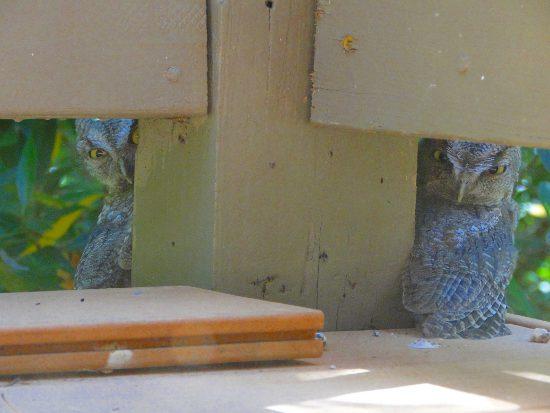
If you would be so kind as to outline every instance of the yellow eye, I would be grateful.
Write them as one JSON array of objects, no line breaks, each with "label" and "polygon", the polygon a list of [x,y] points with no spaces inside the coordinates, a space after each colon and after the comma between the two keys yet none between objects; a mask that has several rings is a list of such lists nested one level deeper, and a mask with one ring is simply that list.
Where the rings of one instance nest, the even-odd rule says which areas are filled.
[{"label": "yellow eye", "polygon": [[136,127],[132,132],[130,136],[130,140],[132,143],[137,145],[139,140],[139,135]]},{"label": "yellow eye", "polygon": [[93,159],[97,159],[102,157],[106,155],[107,154],[104,150],[97,148],[93,149],[89,152],[89,157]]},{"label": "yellow eye", "polygon": [[498,166],[493,168],[489,170],[490,173],[495,175],[499,175],[504,173],[505,172],[507,168],[506,165],[500,165]]},{"label": "yellow eye", "polygon": [[442,152],[441,150],[435,150],[433,153],[433,158],[438,161],[442,161],[445,160],[445,156]]}]

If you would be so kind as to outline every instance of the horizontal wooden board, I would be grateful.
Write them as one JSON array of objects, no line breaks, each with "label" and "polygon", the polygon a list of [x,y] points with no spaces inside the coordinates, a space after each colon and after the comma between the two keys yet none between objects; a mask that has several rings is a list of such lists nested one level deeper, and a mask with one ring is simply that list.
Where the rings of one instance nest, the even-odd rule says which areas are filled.
[{"label": "horizontal wooden board", "polygon": [[214,345],[170,347],[100,351],[31,354],[6,356],[0,357],[0,375],[12,375],[44,373],[87,371],[106,371],[155,367],[182,366],[250,361],[281,360],[320,357],[323,351],[323,343],[315,339],[305,340],[266,342],[238,343]]},{"label": "horizontal wooden board", "polygon": [[249,364],[149,371],[145,374],[82,375],[73,376],[6,378],[0,382],[0,410],[27,412],[62,412],[76,410],[82,413],[122,412],[143,413],[155,412],[178,413],[185,411],[197,413],[223,410],[240,412],[323,413],[347,412],[358,413],[403,413],[548,412],[550,408],[550,362],[550,344],[529,343],[531,330],[511,325],[513,335],[489,340],[433,340],[440,348],[422,350],[409,348],[409,344],[419,338],[414,330],[381,330],[378,336],[371,331],[335,332],[327,333],[328,345],[321,358],[294,362]]},{"label": "horizontal wooden board", "polygon": [[172,347],[214,345],[240,343],[286,341],[309,340],[315,337],[317,331],[313,330],[296,331],[254,332],[235,334],[212,334],[205,336],[166,337],[143,339],[123,339],[94,341],[50,343],[0,346],[0,356],[6,356],[32,354],[103,351],[109,351],[129,349],[138,349],[164,347]]},{"label": "horizontal wooden board", "polygon": [[371,130],[385,130],[410,135],[456,138],[533,146],[550,147],[550,2],[543,0],[434,1],[320,0],[318,4],[313,83],[312,120],[319,123]]},{"label": "horizontal wooden board", "polygon": [[168,0],[159,2],[151,0],[123,0],[114,2],[105,0],[75,2],[71,0],[33,1],[23,0],[0,3],[0,101],[0,118],[100,117],[171,117],[207,113],[206,20],[205,0]]},{"label": "horizontal wooden board", "polygon": [[180,286],[119,289],[14,293],[0,294],[0,346],[45,344],[118,340],[137,340],[201,336],[203,337],[253,333],[273,333],[285,331],[315,331],[323,328],[323,315],[321,311],[242,297],[189,287]]},{"label": "horizontal wooden board", "polygon": [[508,313],[506,316],[506,321],[507,323],[516,325],[528,328],[542,328],[546,329],[550,331],[550,321],[536,319],[515,314]]}]

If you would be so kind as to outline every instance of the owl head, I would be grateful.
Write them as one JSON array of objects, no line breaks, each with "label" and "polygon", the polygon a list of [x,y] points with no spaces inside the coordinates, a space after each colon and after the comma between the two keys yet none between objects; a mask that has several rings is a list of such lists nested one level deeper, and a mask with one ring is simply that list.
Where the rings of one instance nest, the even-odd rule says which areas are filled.
[{"label": "owl head", "polygon": [[493,206],[499,205],[503,201],[511,198],[518,175],[521,162],[521,153],[519,148],[493,144],[438,140],[432,139],[422,139],[419,145],[418,177],[417,182],[420,193],[427,197],[444,199],[453,203],[462,204]]},{"label": "owl head", "polygon": [[134,174],[135,155],[137,143],[137,121],[130,119],[109,119],[105,120],[93,119],[77,119],[75,123],[78,137],[76,147],[78,153],[90,173],[110,189],[121,189],[132,185]]}]

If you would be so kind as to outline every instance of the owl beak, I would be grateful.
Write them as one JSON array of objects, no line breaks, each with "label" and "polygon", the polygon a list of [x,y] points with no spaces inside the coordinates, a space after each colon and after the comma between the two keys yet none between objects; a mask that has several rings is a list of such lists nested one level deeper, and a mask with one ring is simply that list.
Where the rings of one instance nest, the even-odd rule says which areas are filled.
[{"label": "owl beak", "polygon": [[460,184],[457,200],[459,204],[462,200],[466,191],[468,183],[466,182],[463,182]]},{"label": "owl beak", "polygon": [[470,188],[477,178],[478,177],[473,174],[469,173],[463,173],[459,175],[458,174],[457,180],[459,185],[458,190],[457,202],[460,203]]}]

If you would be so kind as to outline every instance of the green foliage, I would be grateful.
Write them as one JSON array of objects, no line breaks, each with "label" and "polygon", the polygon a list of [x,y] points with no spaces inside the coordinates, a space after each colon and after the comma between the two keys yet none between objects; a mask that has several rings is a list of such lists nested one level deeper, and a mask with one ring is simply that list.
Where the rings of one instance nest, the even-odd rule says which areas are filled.
[{"label": "green foliage", "polygon": [[72,287],[72,276],[89,233],[95,223],[103,194],[102,186],[87,176],[77,162],[74,146],[76,138],[73,120],[26,120],[19,123],[0,119],[0,292],[47,290]]},{"label": "green foliage", "polygon": [[515,198],[520,207],[520,216],[516,238],[516,243],[520,251],[517,267],[508,292],[508,301],[512,310],[519,314],[542,319],[550,320],[550,174],[550,150],[536,149],[522,149],[523,165]]}]

